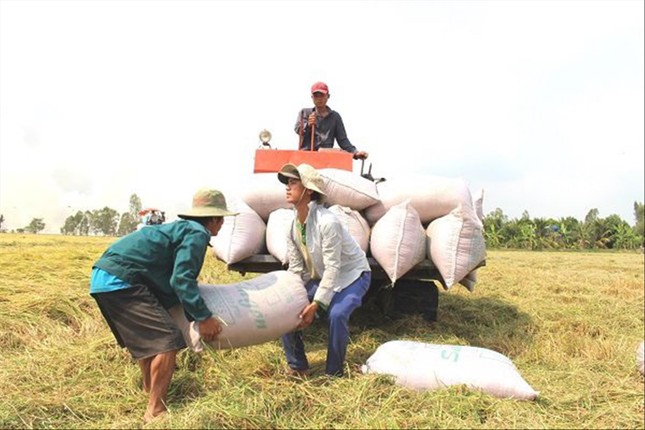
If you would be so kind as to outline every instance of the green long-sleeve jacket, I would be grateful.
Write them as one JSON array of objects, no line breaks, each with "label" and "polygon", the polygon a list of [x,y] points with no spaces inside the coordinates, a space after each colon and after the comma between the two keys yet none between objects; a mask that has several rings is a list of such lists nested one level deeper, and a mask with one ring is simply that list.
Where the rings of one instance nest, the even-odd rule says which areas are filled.
[{"label": "green long-sleeve jacket", "polygon": [[180,220],[171,223],[153,226],[147,226],[120,239],[109,247],[94,265],[95,266],[132,285],[144,284],[152,288],[164,307],[169,308],[179,303],[183,304],[184,310],[199,322],[213,316],[198,292],[197,279],[203,264],[205,253],[210,240],[210,232],[202,225],[194,221]]}]

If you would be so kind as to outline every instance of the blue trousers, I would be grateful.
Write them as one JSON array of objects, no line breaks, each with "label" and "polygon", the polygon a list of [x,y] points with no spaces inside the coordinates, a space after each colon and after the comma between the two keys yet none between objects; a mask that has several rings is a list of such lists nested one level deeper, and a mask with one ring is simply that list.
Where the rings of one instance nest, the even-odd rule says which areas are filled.
[{"label": "blue trousers", "polygon": [[[329,324],[328,343],[325,374],[337,376],[343,376],[343,365],[349,341],[349,319],[354,310],[361,306],[363,297],[369,289],[372,273],[367,271],[346,288],[334,295],[328,308],[328,320]],[[310,368],[305,352],[302,331],[294,331],[283,336],[282,341],[289,367],[298,370],[304,370]],[[320,280],[312,280],[305,285],[310,303],[319,287]]]}]

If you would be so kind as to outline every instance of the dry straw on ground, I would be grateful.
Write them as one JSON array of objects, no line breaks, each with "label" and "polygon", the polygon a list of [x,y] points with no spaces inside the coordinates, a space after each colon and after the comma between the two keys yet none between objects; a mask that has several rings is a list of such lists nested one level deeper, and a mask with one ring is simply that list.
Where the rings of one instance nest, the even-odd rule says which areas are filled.
[{"label": "dry straw on ground", "polygon": [[[319,324],[308,330],[306,337],[315,375],[303,381],[284,376],[284,359],[279,342],[197,356],[184,350],[169,393],[170,415],[150,428],[626,428],[644,428],[643,377],[635,367],[635,348],[644,338],[643,254],[633,253],[594,253],[489,251],[486,267],[479,271],[479,282],[473,294],[460,287],[440,293],[439,320],[431,325],[417,315],[391,321],[371,300],[354,315],[351,324],[352,343],[348,352],[348,377],[334,380],[323,376],[326,345],[325,329]],[[0,428],[139,428],[147,397],[141,392],[138,367],[118,348],[87,291],[91,264],[115,238],[68,237],[2,234],[0,244]],[[501,400],[462,387],[419,393],[394,386],[387,377],[361,374],[358,368],[380,344],[394,338],[477,346],[493,349],[511,357],[525,379],[542,394],[536,402]],[[225,284],[243,279],[208,255],[202,275],[202,282]]]}]

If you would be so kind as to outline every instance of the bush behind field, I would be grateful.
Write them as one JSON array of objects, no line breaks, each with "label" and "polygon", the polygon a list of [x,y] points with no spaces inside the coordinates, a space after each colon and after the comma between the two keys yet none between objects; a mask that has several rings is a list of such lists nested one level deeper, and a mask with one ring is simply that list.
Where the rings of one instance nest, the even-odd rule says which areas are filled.
[{"label": "bush behind field", "polygon": [[[430,325],[417,315],[395,320],[386,319],[372,300],[367,302],[352,318],[346,378],[332,379],[322,376],[326,351],[326,329],[318,323],[306,331],[306,342],[315,375],[304,382],[284,377],[285,362],[279,341],[228,351],[210,351],[200,356],[182,351],[169,395],[170,417],[155,426],[166,428],[392,428],[644,428],[643,376],[635,368],[635,348],[644,337],[643,254],[614,253],[488,251],[487,266],[478,271],[480,281],[472,294],[461,287],[441,292],[438,321]],[[90,266],[115,238],[22,235],[0,234],[0,424],[0,428],[139,428],[147,399],[140,389],[139,369],[126,352],[119,349],[88,292]],[[419,393],[394,386],[387,377],[361,374],[358,368],[380,344],[395,338],[486,347],[508,355],[531,386],[542,393],[536,402],[501,400],[462,387]],[[245,279],[208,255],[200,281],[223,285]]]}]

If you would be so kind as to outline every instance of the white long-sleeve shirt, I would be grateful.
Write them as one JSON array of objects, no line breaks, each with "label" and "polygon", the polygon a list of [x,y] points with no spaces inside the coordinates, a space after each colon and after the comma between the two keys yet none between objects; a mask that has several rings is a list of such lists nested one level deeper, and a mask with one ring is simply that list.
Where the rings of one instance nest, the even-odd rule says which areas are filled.
[{"label": "white long-sleeve shirt", "polygon": [[[312,269],[314,269],[314,276],[318,275],[321,280],[314,299],[325,307],[328,307],[335,293],[341,291],[355,281],[363,272],[371,270],[365,253],[333,213],[315,202],[310,202],[309,207],[309,213],[305,222],[306,242],[306,249],[302,243],[296,215],[294,209],[294,219],[287,235],[287,242],[289,262],[289,271],[298,274],[306,282],[312,278]],[[311,267],[307,267],[306,256],[307,251],[311,259]]]}]

